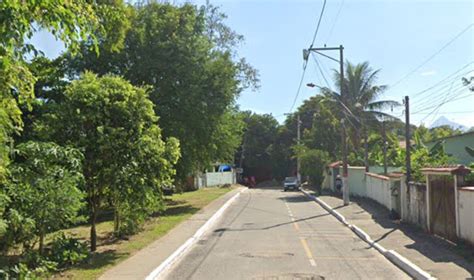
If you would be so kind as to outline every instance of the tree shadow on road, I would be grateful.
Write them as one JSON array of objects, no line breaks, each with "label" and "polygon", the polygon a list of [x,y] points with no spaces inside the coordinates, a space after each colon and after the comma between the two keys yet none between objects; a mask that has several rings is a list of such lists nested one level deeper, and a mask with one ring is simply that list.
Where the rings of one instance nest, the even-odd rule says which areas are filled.
[{"label": "tree shadow on road", "polygon": [[321,214],[303,218],[295,219],[294,221],[290,221],[276,224],[268,226],[262,227],[258,227],[254,228],[250,227],[238,228],[233,229],[231,228],[220,228],[213,231],[216,232],[231,232],[250,231],[254,231],[267,230],[282,226],[299,222],[306,221],[319,218],[324,216],[328,216],[330,214],[328,213],[323,213],[325,214]]}]

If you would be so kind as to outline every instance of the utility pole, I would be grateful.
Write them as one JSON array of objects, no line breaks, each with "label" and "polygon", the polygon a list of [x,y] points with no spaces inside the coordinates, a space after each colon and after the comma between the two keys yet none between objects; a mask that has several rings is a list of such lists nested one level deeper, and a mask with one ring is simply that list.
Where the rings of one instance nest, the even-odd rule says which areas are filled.
[{"label": "utility pole", "polygon": [[410,120],[409,101],[409,97],[405,96],[404,104],[405,106],[405,130],[406,150],[406,180],[407,188],[409,191],[408,185],[411,180],[411,158],[410,151],[411,147],[410,126]]},{"label": "utility pole", "polygon": [[[350,191],[349,193],[348,176],[348,171],[347,148],[346,130],[344,120],[340,123],[342,124],[342,142],[343,148],[342,146],[343,158],[343,174],[342,178],[343,190],[343,199],[344,205],[349,205],[350,200],[349,197]],[[344,75],[344,66],[343,49],[344,49],[342,45],[339,46],[340,56],[339,62],[340,66],[340,91],[342,102],[345,102]]]},{"label": "utility pole", "polygon": [[364,143],[364,158],[365,172],[369,172],[369,167],[368,150],[368,134],[367,129],[365,126],[364,122],[361,121],[363,131]]},{"label": "utility pole", "polygon": [[382,121],[382,128],[383,146],[383,153],[384,171],[385,176],[387,173],[387,147],[386,132],[385,121]]},{"label": "utility pole", "polygon": [[341,135],[342,152],[343,166],[343,174],[342,178],[343,190],[342,188],[343,194],[343,201],[344,205],[348,205],[350,201],[349,198],[348,177],[347,155],[347,148],[346,133],[345,120],[344,117],[341,121],[342,134]]},{"label": "utility pole", "polygon": [[[300,145],[300,139],[301,135],[300,129],[301,131],[301,125],[300,116],[301,115],[297,114],[297,144]],[[298,184],[301,184],[300,164],[300,158],[298,155],[297,160],[297,178]]]},{"label": "utility pole", "polygon": [[[347,108],[344,103],[345,99],[344,78],[344,57],[343,52],[344,48],[341,44],[339,47],[332,47],[314,48],[310,47],[309,49],[303,51],[303,56],[305,60],[307,60],[311,51],[312,51],[327,58],[339,63],[340,69],[340,82],[341,86],[340,91],[341,101],[342,99],[343,112]],[[348,173],[347,150],[346,131],[344,121],[344,119],[341,120],[342,132],[341,138],[342,150],[343,170],[342,175],[343,193],[343,197],[344,205],[348,205],[350,201],[349,196]],[[337,49],[339,52],[339,60],[327,55],[322,53],[321,51],[336,51]],[[344,112],[345,115],[348,112]]]}]

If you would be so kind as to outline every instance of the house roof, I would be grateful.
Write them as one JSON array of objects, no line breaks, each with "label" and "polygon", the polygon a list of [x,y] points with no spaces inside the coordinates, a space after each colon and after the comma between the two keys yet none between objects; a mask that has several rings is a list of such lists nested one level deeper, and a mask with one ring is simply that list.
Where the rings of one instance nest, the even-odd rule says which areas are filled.
[{"label": "house roof", "polygon": [[434,167],[422,168],[421,171],[424,174],[444,174],[461,175],[465,175],[470,174],[471,170],[463,165],[447,165],[449,166]]},{"label": "house roof", "polygon": [[453,138],[462,137],[469,135],[474,135],[474,129],[473,131],[469,131],[464,133],[454,135],[441,138],[435,139],[426,143],[426,144],[430,143],[434,143],[439,141],[442,140]]},{"label": "house roof", "polygon": [[335,168],[341,165],[342,165],[343,162],[341,161],[338,161],[328,164],[328,167],[333,168]]}]

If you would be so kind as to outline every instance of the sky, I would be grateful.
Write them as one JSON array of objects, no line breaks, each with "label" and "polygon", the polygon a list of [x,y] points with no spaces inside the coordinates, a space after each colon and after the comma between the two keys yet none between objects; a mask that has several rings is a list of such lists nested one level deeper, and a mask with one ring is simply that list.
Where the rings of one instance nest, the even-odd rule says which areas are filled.
[{"label": "sky", "polygon": [[[412,123],[429,125],[441,116],[469,127],[474,126],[474,94],[462,87],[461,77],[474,76],[474,1],[470,0],[429,0],[328,0],[325,9],[314,47],[344,45],[344,58],[353,63],[369,62],[373,69],[381,69],[377,83],[389,87],[380,99],[401,101],[406,94],[410,97]],[[290,111],[296,95],[303,69],[303,49],[310,46],[323,4],[323,0],[304,1],[284,0],[222,0],[210,2],[220,7],[228,17],[226,23],[233,29],[245,37],[245,42],[239,47],[239,54],[247,59],[260,73],[261,87],[256,93],[248,89],[242,93],[238,100],[240,109],[272,114],[281,122]],[[339,67],[337,63],[320,56],[318,59],[324,78],[312,57],[308,63],[303,84],[297,98],[293,111],[306,99],[317,94],[317,89],[305,86],[308,82],[326,87],[325,77],[332,88],[332,69]],[[45,32],[38,32],[31,41],[49,57],[55,57],[64,49]],[[402,108],[394,108],[390,113],[399,117],[403,116]],[[204,1],[190,1],[201,5]],[[337,58],[338,53],[327,53]]]}]

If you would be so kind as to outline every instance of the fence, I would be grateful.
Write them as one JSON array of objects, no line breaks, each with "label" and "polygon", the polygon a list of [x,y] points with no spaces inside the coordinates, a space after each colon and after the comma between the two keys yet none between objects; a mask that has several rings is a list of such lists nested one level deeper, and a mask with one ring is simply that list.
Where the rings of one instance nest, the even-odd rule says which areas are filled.
[{"label": "fence", "polygon": [[474,187],[464,187],[459,189],[458,205],[459,221],[459,231],[460,235],[459,237],[468,241],[474,245],[474,215],[473,217],[474,211]]},{"label": "fence", "polygon": [[426,196],[426,185],[412,182],[407,186],[404,180],[402,180],[401,185],[401,189],[400,193],[401,197],[401,216],[402,220],[408,223],[416,225],[427,231]]},{"label": "fence", "polygon": [[236,182],[236,173],[232,171],[233,172],[207,172],[199,176],[196,176],[195,186],[198,188],[216,186],[228,184],[235,184]]},{"label": "fence", "polygon": [[[463,177],[471,171],[460,164],[446,167],[434,168],[425,168],[421,170],[426,176],[427,184],[415,183],[406,184],[404,175],[400,173],[391,173],[384,175],[366,172],[364,167],[348,166],[348,180],[350,195],[370,198],[390,210],[394,210],[404,222],[416,225],[427,231],[454,241],[459,238],[474,244],[474,187],[462,187]],[[342,174],[342,169],[339,161],[328,166],[328,170],[323,187],[335,190],[335,181],[338,175]],[[372,166],[369,170],[379,170]],[[395,167],[390,170],[397,170]]]},{"label": "fence", "polygon": [[390,178],[386,176],[379,175],[371,173],[366,173],[367,197],[372,199],[383,205],[388,209],[392,209],[391,189]]}]

